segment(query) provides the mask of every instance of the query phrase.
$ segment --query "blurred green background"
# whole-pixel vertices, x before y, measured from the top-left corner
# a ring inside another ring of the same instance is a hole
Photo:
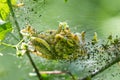
[[[66,2],[63,0],[45,0],[45,2],[44,4],[44,0],[30,0],[32,1],[27,0],[23,0],[24,6],[19,8],[15,9],[16,16],[21,28],[25,27],[26,22],[27,23],[31,25],[37,29],[39,31],[41,31],[51,29],[57,29],[59,22],[61,22],[66,21],[70,27],[70,28],[73,32],[77,32],[86,31],[86,35],[88,40],[92,38],[93,37],[93,33],[96,32],[98,33],[98,38],[103,39],[104,39],[109,35],[111,34],[116,35],[120,35],[120,0],[69,0]],[[32,72],[33,69],[26,56],[21,59],[17,58],[15,52],[15,50],[8,47],[2,46],[0,46],[0,53],[4,54],[2,55],[4,56],[0,56],[0,80],[37,80],[37,78],[35,77],[31,77],[27,74],[30,72]],[[77,65],[73,63],[68,65],[62,64],[58,64],[56,61],[49,63],[45,60],[40,58],[33,55],[35,61],[38,66],[39,66],[40,70],[52,70],[56,69],[63,70],[70,70],[74,73],[77,74],[77,73],[83,76],[87,74],[81,73],[85,69],[80,66],[82,65]],[[119,71],[120,73],[120,65],[116,64],[110,68],[97,76],[92,80],[119,80],[120,78]],[[70,80],[66,78],[63,77],[63,75],[61,79],[58,75],[56,79],[54,75],[53,77],[55,78],[49,79],[51,78],[45,80]],[[9,38],[5,40],[13,41],[13,39]],[[78,68],[72,71],[73,68]],[[18,0],[18,4],[20,1],[22,0]],[[76,71],[81,71],[80,73]]]

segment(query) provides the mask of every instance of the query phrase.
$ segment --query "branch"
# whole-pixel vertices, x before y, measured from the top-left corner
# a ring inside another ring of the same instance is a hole
[[[38,70],[34,62],[33,61],[31,56],[30,55],[28,50],[27,49],[26,53],[31,63],[34,68],[37,75],[39,79],[39,80],[43,80],[41,75]]]
[[[21,40],[23,37],[21,33],[20,32],[20,27],[18,23],[14,12],[12,7],[11,0],[7,0],[7,2],[11,12],[13,18],[18,32]],[[27,49],[27,53],[26,51],[27,56],[29,59],[32,65],[36,72],[39,79],[39,80],[43,80],[41,75],[38,70],[35,64],[32,59],[32,58],[29,53]]]
[[[71,76],[72,80],[76,80],[74,76],[73,76],[71,72],[65,71],[60,71],[54,70],[56,71],[41,71],[38,73],[43,74],[67,74]],[[29,73],[30,76],[36,76],[36,74],[34,73]]]
[[[108,64],[107,64],[98,71],[89,75],[90,76],[87,76],[79,80],[87,80],[88,77],[91,76],[91,78],[102,72],[110,67],[116,63],[120,61],[120,55],[118,56]]]
[[[22,34],[20,32],[20,27],[18,23],[14,12],[12,7],[11,0],[7,0],[8,5],[13,18],[17,29],[18,33],[20,37],[21,38],[22,38]]]
[[[17,46],[15,45],[13,45],[2,42],[0,42],[0,45],[2,45],[14,48]]]

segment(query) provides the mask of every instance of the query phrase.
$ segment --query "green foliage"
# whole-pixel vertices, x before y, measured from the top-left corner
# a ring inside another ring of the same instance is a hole
[[[8,32],[12,31],[12,27],[10,23],[11,22],[5,22],[7,23],[2,23],[4,24],[0,23],[0,41],[2,41],[5,37]]]
[[[5,20],[6,20],[7,17],[10,12],[7,2],[7,0],[0,0],[0,19]],[[13,6],[14,5],[16,4],[16,0],[11,0]]]
[[[81,2],[75,1],[70,3],[72,3],[72,9],[70,5],[66,10],[65,6],[63,4],[62,6],[64,9],[61,9],[61,6],[57,7],[57,8],[55,6],[51,7],[52,4],[52,0],[50,4],[49,0],[48,0],[47,4],[48,10],[46,7],[46,10],[44,14],[41,12],[40,11],[40,3],[37,3],[43,0],[33,0],[31,1],[27,0],[23,0],[29,2],[24,4],[26,4],[25,7],[24,8],[28,11],[27,14],[21,13],[20,11],[16,11],[16,13],[18,12],[17,16],[17,20],[19,20],[20,25],[23,26],[24,22],[27,22],[22,20],[24,20],[24,18],[29,20],[31,25],[32,25],[38,29],[38,27],[40,31],[41,30],[45,28],[43,27],[47,27],[48,30],[49,26],[48,28],[49,25],[52,29],[52,25],[51,24],[55,25],[57,19],[59,21],[69,20],[68,23],[69,21],[71,26],[71,24],[74,26],[80,24],[86,26],[88,26],[89,28],[84,27],[82,30],[81,26],[80,29],[77,27],[76,27],[78,31],[76,32],[83,30],[87,30],[87,34],[89,37],[89,32],[93,33],[95,30],[96,32],[96,26],[99,31],[102,31],[100,30],[99,30],[97,25],[95,25],[95,28],[91,29],[91,27],[89,27],[98,22],[100,21],[98,20],[97,22],[96,19],[97,19],[101,19],[96,16],[102,16],[100,15],[102,12],[98,12],[96,11],[96,9],[98,10],[102,8],[97,8],[96,7],[96,3],[95,6],[93,0],[92,2],[90,1],[85,1]],[[69,68],[68,72],[69,71],[72,71],[73,73],[74,74],[80,78],[86,75],[84,71],[83,71],[81,66],[83,66],[83,68],[85,64],[86,64],[89,69],[91,70],[90,65],[91,65],[91,63],[90,62],[86,63],[79,62],[76,64],[75,63],[75,62],[72,63],[66,67],[65,64],[61,66],[57,67],[56,68],[57,64],[52,64],[48,62],[43,62],[43,59],[40,64],[40,60],[34,62],[38,63],[39,63],[38,65],[36,66],[40,66],[40,70],[56,70],[56,69],[61,70],[63,70],[60,68]],[[97,57],[98,54],[95,54],[100,52],[93,52],[96,50],[100,49],[102,53],[102,48],[98,48],[96,45],[97,39],[95,34],[91,42],[95,45],[89,46],[91,47],[95,46],[96,48],[92,50],[91,49],[90,55],[96,55],[92,58],[87,61],[92,61],[90,60],[95,59],[93,60],[101,64],[100,65],[101,66],[103,66],[103,64],[106,58],[105,59],[101,59],[101,57]],[[60,51],[60,46],[64,46],[63,42],[64,43],[72,48],[74,41],[68,40],[67,42],[65,37],[65,40],[59,41],[56,46],[58,53],[61,54]],[[117,38],[114,40],[111,40],[111,37],[107,38],[110,39],[112,42],[111,44],[113,44],[113,41],[115,42],[114,44],[118,44],[119,42],[119,40]],[[57,77],[55,76],[48,75],[52,77],[50,78],[46,78],[46,80],[58,80],[62,80],[60,79],[50,79],[52,78],[53,77]],[[45,46],[43,43],[45,43],[44,42],[40,40],[36,42],[42,43],[39,45],[43,44],[43,45],[42,46],[46,47],[47,50],[48,49],[46,44]],[[98,65],[100,64],[92,63],[92,66],[95,69],[92,69],[92,70],[99,69],[93,66],[95,65],[100,66]],[[75,6],[75,4],[73,8],[73,6],[74,2],[77,3],[81,3],[80,6]],[[70,53],[72,49],[70,49],[65,46],[66,50],[66,51],[63,52],[69,52],[70,50]],[[55,17],[57,16],[65,16],[65,19],[56,17],[58,18],[56,19]],[[92,19],[91,15],[93,14],[92,12],[97,12],[94,16]],[[92,21],[95,17],[95,23],[91,23],[91,19]],[[18,51],[18,56],[21,56],[21,52]],[[40,16],[41,16],[40,14],[42,14],[42,16],[41,19],[37,17]],[[102,46],[109,47],[109,44],[105,45]],[[82,12],[72,11],[75,10],[77,9],[79,9],[77,10]],[[87,76],[87,80],[89,80],[92,78],[88,77]],[[70,15],[65,15],[66,12],[70,13],[68,14]],[[116,48],[112,46],[111,50]],[[22,9],[17,9],[23,11],[25,11]],[[102,58],[106,55],[104,53]],[[29,64],[26,66],[30,68]],[[1,0],[0,1],[0,2],[3,1],[2,2],[6,0]],[[63,0],[66,2],[69,1],[67,0]],[[68,11],[67,10],[70,8],[70,12]],[[5,16],[4,20],[6,17],[9,13]],[[53,19],[55,19],[55,24],[53,20]],[[0,34],[1,32],[1,26],[0,28]],[[106,28],[104,34],[107,31]],[[63,57],[66,57],[66,55],[63,55]],[[56,9],[59,9],[59,11],[55,11],[57,10]],[[60,3],[56,1],[60,5],[61,5]],[[50,18],[45,16],[50,16]],[[40,46],[36,46],[39,48],[40,48]],[[84,70],[88,69],[86,68],[84,68]],[[44,77],[48,77],[46,76],[42,75]],[[41,23],[37,22],[40,21],[41,21]],[[42,69],[41,68],[41,67],[45,67]],[[1,15],[0,13],[0,17],[2,17]],[[100,59],[96,59],[96,57],[98,58]],[[26,5],[27,5],[29,6],[26,7]],[[63,11],[60,12],[60,10],[61,10]],[[40,59],[42,58],[37,57]],[[70,1],[72,1],[72,0],[68,0]],[[79,14],[80,16],[80,17],[78,16]],[[65,78],[64,78],[64,79],[68,80]],[[1,8],[1,3],[0,6]],[[97,6],[98,7],[99,7],[99,5]],[[53,10],[54,12],[51,11]],[[60,13],[62,12],[63,14]],[[4,16],[3,13],[2,15]],[[103,14],[102,17],[103,19]],[[84,16],[86,17],[81,17]],[[1,33],[0,36],[1,38]],[[100,56],[102,55],[101,53]],[[66,70],[68,69],[63,69]],[[63,1],[61,2],[63,3]],[[32,3],[32,7],[31,5]],[[56,5],[58,6],[58,4]],[[104,10],[103,8],[102,10]],[[72,24],[76,24],[74,25]],[[4,31],[3,29],[2,31]],[[33,59],[35,60],[35,58]],[[107,73],[109,73],[108,71]],[[57,14],[59,15],[56,15]],[[52,20],[49,20],[50,19]],[[49,22],[50,21],[52,22]],[[82,23],[79,23],[80,22]],[[60,44],[61,43],[63,44]],[[116,67],[115,68],[116,70]],[[77,74],[79,75],[76,75]]]
[[[4,39],[6,34],[11,31],[12,31],[12,27],[10,23],[11,22],[5,22],[5,19],[6,21],[8,14],[9,16],[10,11],[7,3],[7,0],[0,0],[0,41]],[[15,5],[16,4],[16,0],[11,0],[12,5]],[[4,20],[4,21],[3,22],[3,20]]]

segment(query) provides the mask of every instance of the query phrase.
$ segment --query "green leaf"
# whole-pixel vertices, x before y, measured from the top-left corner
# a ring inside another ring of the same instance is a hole
[[[12,31],[12,27],[10,23],[11,22],[6,22],[5,24],[5,22],[0,20],[0,41],[2,41],[5,37],[8,32]]]
[[[0,19],[5,20],[6,20],[7,17],[10,12],[7,2],[7,0],[0,0]],[[16,4],[16,0],[11,0],[12,5],[15,5]]]

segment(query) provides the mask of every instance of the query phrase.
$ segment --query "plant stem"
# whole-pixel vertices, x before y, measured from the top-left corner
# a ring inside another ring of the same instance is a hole
[[[90,76],[93,77],[98,74],[102,72],[110,67],[120,61],[120,58],[117,58],[115,59],[110,63],[103,67],[102,69],[95,73]]]
[[[102,72],[110,67],[116,63],[120,61],[120,55],[118,56],[108,64],[103,67],[98,71],[94,73],[89,75],[90,77],[91,75],[91,78]],[[85,77],[79,80],[87,80],[88,76]]]
[[[72,77],[72,80],[76,80],[74,76],[71,72],[65,72],[68,74]]]
[[[23,37],[21,33],[20,32],[20,27],[18,23],[14,12],[12,7],[11,0],[7,0],[7,2],[11,12],[13,18],[18,32],[21,40]],[[27,53],[26,52],[28,59],[29,57],[29,60],[31,63],[37,74],[37,77],[40,79],[38,80],[43,80],[41,75],[38,70],[34,62],[33,61],[32,57],[30,55],[28,50]]]
[[[11,0],[7,0],[8,5],[13,18],[17,29],[18,33],[20,37],[21,38],[22,38],[22,34],[20,32],[20,27],[18,23],[14,12],[12,7]]]
[[[36,66],[32,59],[32,57],[30,55],[28,50],[27,49],[26,53],[31,63],[34,68],[37,75],[39,79],[39,80],[43,80],[41,74],[40,75],[39,71]]]
[[[73,76],[71,72],[65,71],[60,71],[54,70],[56,71],[39,71],[40,74],[50,74],[48,75],[53,74],[57,74],[55,75],[60,74],[69,74],[67,75],[71,76],[72,80],[76,80],[74,76]],[[36,73],[29,73],[30,76],[36,76]]]
[[[0,44],[10,47],[15,48],[16,46],[17,45],[6,44],[8,43],[1,42]]]

